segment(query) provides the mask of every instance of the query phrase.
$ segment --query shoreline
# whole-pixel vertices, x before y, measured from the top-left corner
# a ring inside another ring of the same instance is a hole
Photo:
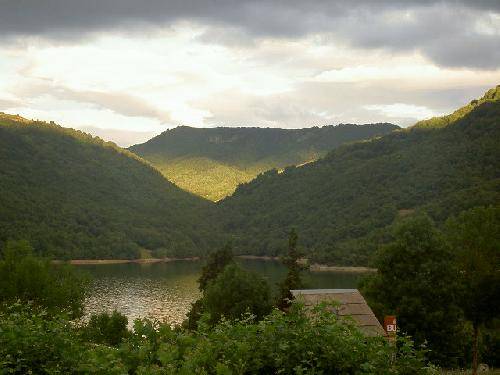
[[[330,272],[334,271],[339,272],[362,273],[372,272],[376,272],[378,270],[375,268],[360,266],[332,266],[314,263],[309,266],[309,271],[314,272]]]
[[[60,264],[83,265],[96,265],[119,264],[132,264],[130,263],[141,264],[164,263],[176,261],[196,261],[200,259],[199,257],[190,257],[186,258],[157,258],[135,259],[85,259],[61,260],[53,260],[52,263],[55,264]]]
[[[300,258],[298,263],[305,266],[309,266],[306,268],[311,272],[339,272],[360,273],[375,272],[378,270],[375,268],[368,267],[362,266],[332,266],[324,264],[314,263],[308,264],[308,259],[304,258]],[[270,260],[275,261],[280,260],[280,257],[247,255],[237,255],[234,257],[242,259],[261,260]]]
[[[257,260],[271,260],[276,261],[280,259],[280,257],[274,256],[276,257],[270,256],[265,256],[247,255],[235,255],[236,258],[244,259]]]
[[[187,257],[185,258],[157,258],[135,259],[87,259],[59,260],[52,260],[52,264],[90,265],[101,265],[124,264],[148,264],[165,263],[179,261],[199,261],[201,257]],[[335,272],[358,273],[376,272],[378,269],[361,266],[332,266],[323,264],[313,263],[306,268],[311,272]],[[280,257],[266,256],[244,255],[237,255],[234,257],[241,259],[272,261],[278,261]],[[300,262],[305,265],[307,264],[307,260],[305,259]]]

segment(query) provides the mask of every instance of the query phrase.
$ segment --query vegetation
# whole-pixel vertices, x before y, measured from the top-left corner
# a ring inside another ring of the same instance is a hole
[[[341,373],[436,374],[435,369],[425,363],[425,352],[414,348],[410,340],[402,337],[396,347],[381,337],[365,337],[352,322],[337,319],[326,306],[320,306],[313,312],[306,312],[301,305],[292,305],[286,314],[278,310],[270,311],[269,287],[263,281],[239,268],[230,260],[219,274],[208,282],[202,302],[205,309],[196,330],[187,330],[144,319],[135,321],[133,332],[126,329],[127,319],[119,313],[94,315],[87,324],[79,325],[70,322],[67,315],[54,311],[48,315],[42,305],[16,302],[0,305],[0,373],[24,374],[29,373],[45,374],[64,373],[133,374],[216,373],[220,374],[245,373]],[[72,284],[72,280],[65,279],[60,281],[62,289]],[[225,258],[213,255],[212,260]],[[213,320],[216,315],[223,319]],[[219,252],[226,253],[227,247]],[[56,295],[59,290],[51,289]]]
[[[417,345],[426,342],[430,351],[427,356],[435,363],[448,367],[463,367],[471,363],[475,374],[480,359],[492,366],[498,366],[498,349],[500,342],[498,334],[498,315],[497,302],[500,298],[499,257],[498,231],[500,227],[500,209],[492,207],[486,208],[474,208],[449,219],[441,232],[427,216],[417,216],[406,219],[396,226],[394,240],[380,249],[377,259],[378,272],[364,281],[363,293],[380,319],[385,315],[397,315],[399,329],[411,336]]]
[[[295,306],[287,315],[276,310],[258,323],[249,318],[231,322],[225,321],[213,328],[203,327],[193,332],[176,329],[147,320],[136,320],[133,329],[117,346],[98,344],[86,340],[83,334],[63,316],[47,317],[43,313],[16,305],[0,311],[0,372],[18,374],[32,373],[43,374],[68,373],[123,374],[191,374],[195,373],[216,374],[304,373],[401,374],[437,374],[436,370],[426,365],[423,352],[415,349],[410,341],[403,336],[397,346],[389,344],[384,338],[363,336],[354,326],[338,320],[326,309],[320,307],[312,317],[299,306]]]
[[[275,168],[283,168],[289,165],[298,165],[310,162],[323,156],[329,151],[344,143],[384,135],[398,128],[394,125],[383,123],[381,124],[351,125],[351,124],[300,129],[250,128],[222,128],[199,129],[183,126],[167,131],[143,144],[132,146],[129,150],[149,161],[161,171],[165,177],[180,187],[210,200],[217,201],[233,193],[238,184],[249,182],[262,172]]]
[[[217,276],[223,272],[226,266],[234,263],[234,257],[230,243],[227,243],[223,248],[209,254],[201,271],[201,274],[198,280],[199,288],[201,292],[205,291],[209,283],[217,278]],[[193,303],[185,321],[183,324],[185,328],[194,329],[197,327],[198,321],[200,319],[204,309],[203,302],[204,304],[202,297]]]
[[[83,343],[77,330],[64,315],[47,316],[43,310],[31,309],[20,304],[16,304],[0,309],[0,374],[60,374],[83,373],[110,374],[122,374],[126,371],[118,359],[115,359],[114,350],[101,346],[92,347]]]
[[[0,114],[0,245],[8,239],[28,239],[38,253],[58,258],[139,258],[141,249],[149,249],[154,256],[189,256],[202,254],[217,241],[213,224],[209,224],[212,207],[210,203],[183,191],[167,181],[155,169],[133,154],[112,144],[78,131],[62,128],[52,123],[34,122],[15,116]]]
[[[473,354],[472,358],[473,373],[477,374],[479,346],[479,331],[481,327],[498,319],[498,301],[500,301],[500,209],[491,207],[489,208],[477,208],[461,213],[458,217],[450,219],[447,223],[447,232],[449,240],[456,254],[460,278],[459,282],[462,288],[461,306],[467,319],[473,324]],[[500,342],[497,331],[496,340],[497,347]]]
[[[428,364],[427,360],[447,366],[463,365],[467,362],[466,351],[470,344],[464,319],[478,319],[473,327],[493,322],[497,315],[494,306],[484,305],[485,298],[497,299],[500,285],[495,273],[498,267],[497,241],[499,212],[497,208],[475,208],[447,221],[446,236],[440,232],[428,216],[416,215],[403,220],[396,226],[392,241],[381,248],[377,262],[378,272],[365,283],[364,291],[373,308],[380,314],[397,314],[400,328],[396,345],[389,343],[384,337],[365,337],[353,321],[337,318],[328,305],[320,305],[311,311],[296,303],[288,305],[285,313],[276,309],[271,311],[270,287],[263,280],[235,265],[229,245],[211,255],[200,281],[205,280],[203,297],[199,300],[200,312],[194,328],[171,327],[148,319],[135,320],[133,332],[127,330],[127,318],[117,312],[92,316],[86,325],[71,324],[62,304],[59,313],[55,306],[49,313],[37,294],[25,295],[25,289],[16,286],[11,297],[0,306],[0,373],[100,373],[104,374],[271,373],[438,374],[437,370]],[[17,275],[27,275],[29,271],[36,271],[26,259],[42,262],[31,254],[29,245],[24,242],[9,242],[3,253],[6,260],[13,254],[17,257]],[[298,255],[296,233],[292,231],[289,238],[288,263],[291,270],[296,270]],[[56,296],[75,285],[72,278],[61,278],[57,287],[48,290]],[[495,335],[485,336],[482,349],[488,355],[495,358]],[[475,297],[469,288],[487,287]],[[426,343],[430,351],[419,349],[419,343]],[[8,277],[24,287],[23,279]],[[403,334],[410,333],[415,344]],[[488,267],[483,260],[488,259],[493,265]],[[27,303],[14,302],[22,297]],[[493,285],[480,284],[487,281]]]
[[[472,207],[496,204],[500,201],[500,184],[498,164],[500,157],[500,129],[498,122],[500,115],[499,86],[486,94],[487,99],[480,99],[472,110],[444,127],[415,127],[394,132],[379,138],[340,147],[318,161],[299,167],[287,167],[282,174],[275,170],[263,173],[250,183],[240,185],[232,196],[220,201],[218,212],[225,232],[232,234],[235,254],[281,255],[281,240],[294,227],[300,233],[306,257],[321,263],[331,263],[343,265],[366,265],[370,263],[378,243],[391,240],[388,228],[396,219],[416,211],[426,212],[440,226],[450,216]]]
[[[219,276],[207,286],[202,299],[203,312],[207,314],[207,319],[208,323],[214,325],[222,319],[235,320],[240,318],[243,314],[248,313],[260,320],[272,310],[272,302],[270,288],[266,281],[257,274],[244,270],[236,264],[232,264],[227,266]]]
[[[287,267],[288,271],[286,276],[282,283],[279,286],[279,294],[277,302],[277,307],[283,310],[289,307],[293,298],[291,290],[303,288],[303,282],[300,273],[303,267],[299,262],[301,254],[297,247],[298,236],[295,230],[293,228],[289,236],[288,251],[281,261]]]
[[[203,296],[193,304],[183,327],[193,330],[197,328],[200,320],[204,317],[203,323],[212,326],[224,319],[233,320],[240,318],[244,313],[248,313],[259,319],[270,312],[272,305],[272,300],[270,288],[266,281],[256,274],[244,270],[235,263],[230,243],[223,248],[210,254],[199,278],[199,289],[203,292]]]
[[[459,288],[456,280],[457,271],[452,262],[453,253],[428,216],[418,216],[404,221],[395,227],[394,241],[382,247],[376,262],[378,272],[367,281],[363,288],[363,293],[377,316],[381,319],[386,315],[396,315],[399,328],[412,337],[417,345],[426,343],[429,350],[429,358],[434,362],[450,368],[465,364],[461,360],[465,351],[463,315],[457,300]]]
[[[234,253],[233,255],[231,244],[227,243],[223,248],[217,251],[210,253],[207,258],[206,262],[202,269],[200,278],[198,279],[199,287],[200,291],[204,291],[208,285],[209,282],[217,278],[218,275],[223,272],[224,268],[228,265],[234,263]]]
[[[66,265],[52,265],[48,260],[34,256],[32,246],[26,241],[8,241],[0,255],[0,304],[5,303],[9,304],[17,301],[30,302],[36,306],[45,308],[47,312],[52,314],[64,311],[74,317],[78,317],[82,314],[86,288],[86,278]]]
[[[104,344],[114,346],[118,345],[128,336],[129,332],[127,328],[128,318],[117,311],[115,311],[111,314],[103,313],[92,315],[88,323],[83,328],[83,336],[89,341],[100,344]]]

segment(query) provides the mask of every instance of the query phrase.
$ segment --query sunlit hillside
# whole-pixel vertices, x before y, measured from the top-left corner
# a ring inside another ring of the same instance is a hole
[[[291,165],[297,165],[317,160],[328,152],[344,143],[386,134],[399,127],[386,123],[379,124],[326,126],[303,129],[245,128],[194,128],[183,126],[167,131],[143,144],[132,146],[130,150],[151,162],[171,181],[186,190],[213,201],[219,200],[233,193],[238,184],[250,181],[260,173],[275,168],[281,168]]]

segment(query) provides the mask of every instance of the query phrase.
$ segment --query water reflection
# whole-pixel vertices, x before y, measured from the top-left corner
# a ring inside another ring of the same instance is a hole
[[[106,311],[110,312],[116,309],[127,316],[131,324],[134,319],[145,317],[153,318],[173,324],[180,324],[184,319],[191,305],[200,295],[197,286],[197,280],[200,274],[202,263],[194,261],[178,261],[168,263],[140,264],[84,265],[78,267],[90,273],[93,278],[91,293],[86,302],[85,313],[87,317],[91,314]],[[303,278],[308,288],[355,288],[362,275],[353,273],[329,272],[307,272]],[[285,276],[286,270],[278,261],[250,260],[237,260],[244,268],[261,274],[275,289],[277,283]]]

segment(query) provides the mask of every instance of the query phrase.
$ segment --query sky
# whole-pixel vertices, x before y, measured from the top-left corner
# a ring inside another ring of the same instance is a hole
[[[167,129],[180,125],[199,127],[246,126],[297,128],[343,123],[390,122],[405,127],[425,118],[449,113],[500,83],[500,0],[476,1],[297,0],[0,0],[0,111],[80,129],[125,146],[142,142]]]

